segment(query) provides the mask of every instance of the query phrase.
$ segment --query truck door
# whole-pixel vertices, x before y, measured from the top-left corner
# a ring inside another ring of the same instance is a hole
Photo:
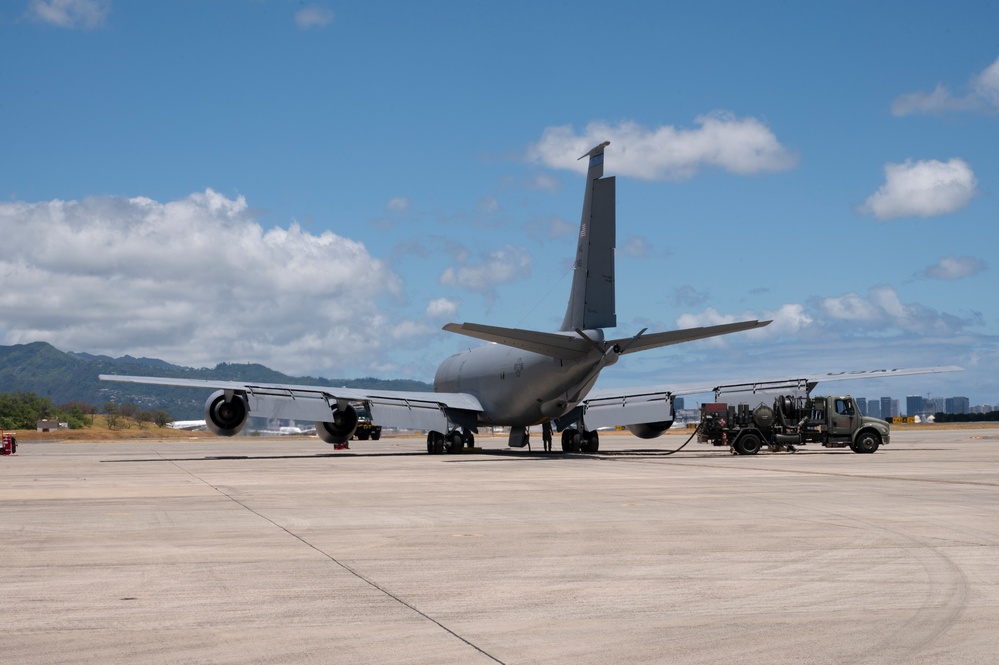
[[[833,402],[827,412],[830,419],[830,436],[834,438],[841,437],[849,438],[857,428],[859,421],[859,415],[855,403],[851,397],[836,397],[829,400]]]

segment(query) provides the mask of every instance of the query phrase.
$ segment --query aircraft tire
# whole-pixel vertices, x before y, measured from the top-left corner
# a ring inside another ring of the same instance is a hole
[[[435,431],[430,431],[427,436],[427,450],[428,454],[441,454],[444,452],[445,444],[445,438],[442,433]]]
[[[582,433],[582,438],[580,446],[582,452],[587,453],[597,453],[599,449],[599,437],[597,431],[590,431]]]
[[[568,429],[563,431],[562,436],[562,452],[577,452],[580,450],[581,436],[577,430],[573,429]]]
[[[460,431],[453,431],[447,437],[448,443],[447,448],[447,452],[451,454],[460,454],[464,447],[464,437]]]
[[[465,445],[469,448],[474,448],[475,442],[475,438],[473,433],[469,431],[464,431],[464,441]]]

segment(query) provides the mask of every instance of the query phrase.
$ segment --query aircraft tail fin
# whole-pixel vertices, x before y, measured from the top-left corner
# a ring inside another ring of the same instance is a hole
[[[610,142],[604,142],[582,156],[589,158],[583,206],[572,285],[568,305],[560,331],[616,327],[614,253],[616,241],[616,196],[615,177],[603,178],[604,149]]]

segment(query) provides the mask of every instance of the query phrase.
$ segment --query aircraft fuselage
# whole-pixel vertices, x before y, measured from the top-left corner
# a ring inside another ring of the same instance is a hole
[[[473,395],[478,399],[483,409],[479,416],[479,423],[485,425],[528,426],[561,416],[571,411],[593,386],[602,368],[616,361],[616,353],[604,354],[595,348],[585,356],[571,362],[499,344],[491,344],[461,352],[446,359],[437,370],[433,388],[438,392],[459,392]],[[586,334],[597,343],[603,342],[602,330],[589,330]]]

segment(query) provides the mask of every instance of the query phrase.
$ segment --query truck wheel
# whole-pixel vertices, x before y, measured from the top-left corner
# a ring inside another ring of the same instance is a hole
[[[880,446],[880,437],[876,432],[866,431],[861,433],[857,438],[854,445],[854,451],[858,453],[863,453],[870,454],[875,452]]]
[[[369,436],[369,435],[368,431],[358,431],[357,434],[357,439],[363,441],[367,440]]]
[[[370,436],[371,440],[376,441],[380,439],[381,430],[375,430],[373,431],[372,431]]]
[[[760,450],[762,443],[760,437],[753,433],[746,433],[735,442],[735,449],[738,454],[743,455],[754,455]]]

